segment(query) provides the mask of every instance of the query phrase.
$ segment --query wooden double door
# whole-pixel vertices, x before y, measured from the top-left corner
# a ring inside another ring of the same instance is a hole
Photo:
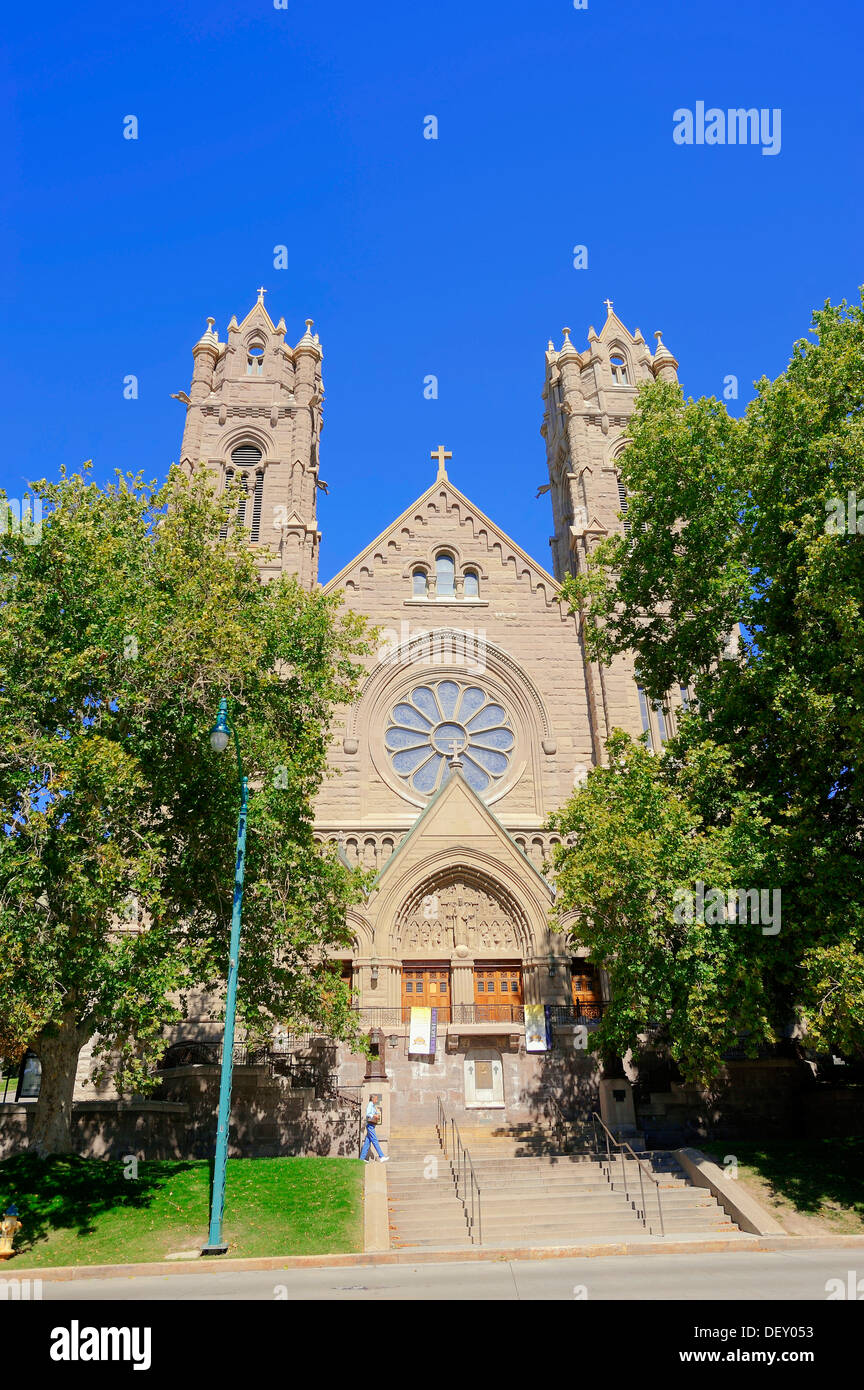
[[[438,1024],[446,1023],[451,1021],[450,975],[449,966],[427,965],[412,965],[403,965],[402,976],[402,1022],[409,1022],[411,1008],[431,1007],[438,1009]]]
[[[484,965],[476,964],[474,970],[475,1015],[477,1022],[497,1021],[506,1022],[520,1022],[522,1018],[523,994],[522,971],[519,964],[494,964]]]
[[[576,1010],[582,1017],[589,1018],[600,1017],[602,1013],[602,991],[597,967],[581,959],[574,961],[571,970],[571,989],[572,1001]]]

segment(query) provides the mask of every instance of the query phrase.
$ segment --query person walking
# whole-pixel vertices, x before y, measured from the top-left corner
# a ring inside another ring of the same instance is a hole
[[[366,1134],[360,1157],[362,1161],[369,1161],[368,1157],[370,1146],[373,1147],[379,1158],[383,1162],[389,1161],[389,1157],[383,1154],[377,1137],[376,1126],[381,1123],[382,1116],[380,1106],[381,1094],[371,1094],[366,1108],[365,1115]]]

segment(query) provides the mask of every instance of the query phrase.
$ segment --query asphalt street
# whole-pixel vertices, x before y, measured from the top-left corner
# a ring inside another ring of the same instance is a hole
[[[301,1269],[106,1278],[42,1283],[44,1300],[170,1300],[276,1300],[369,1301],[492,1300],[496,1301],[567,1300],[826,1300],[828,1280],[840,1280],[848,1286],[850,1271],[864,1270],[864,1250],[838,1248],[781,1252],[732,1252],[515,1261],[500,1260]]]

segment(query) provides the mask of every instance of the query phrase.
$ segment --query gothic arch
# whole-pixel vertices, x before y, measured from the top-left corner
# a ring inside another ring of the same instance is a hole
[[[391,945],[394,955],[402,956],[412,949],[440,949],[447,955],[463,946],[472,954],[491,950],[501,954],[513,953],[523,957],[531,952],[531,932],[527,917],[519,901],[496,879],[474,867],[452,863],[440,868],[412,886],[404,898],[393,927]]]
[[[466,947],[464,954],[515,954],[527,959],[548,950],[549,912],[553,899],[552,889],[533,873],[529,879],[518,867],[488,853],[457,844],[449,848],[445,856],[437,852],[419,861],[404,875],[394,875],[394,882],[384,885],[374,907],[376,921],[382,924],[378,944],[379,954],[388,952],[395,960],[404,955],[404,932],[418,917],[422,918],[424,899],[437,894],[449,897],[448,889],[461,883],[480,899],[487,910],[497,907],[499,922],[502,926],[505,918],[512,926],[511,944],[505,946],[503,938],[499,945],[456,940],[455,929],[445,938],[447,903],[443,913],[441,944],[427,949],[449,957],[462,946]],[[474,930],[483,919],[478,901]],[[389,942],[384,936],[389,929]]]
[[[223,456],[223,466],[230,466],[231,454],[237,448],[245,444],[253,446],[261,450],[262,456],[257,466],[261,468],[274,461],[272,436],[259,428],[245,423],[231,430],[222,442]]]

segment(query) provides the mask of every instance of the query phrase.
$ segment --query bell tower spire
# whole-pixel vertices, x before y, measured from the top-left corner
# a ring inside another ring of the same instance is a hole
[[[233,483],[241,484],[240,515],[265,580],[282,573],[295,574],[308,589],[316,586],[320,537],[317,527],[317,492],[326,486],[318,478],[320,433],[323,425],[322,349],[311,319],[306,319],[306,331],[293,349],[285,340],[286,326],[283,318],[274,324],[264,304],[264,286],[257,289],[257,300],[240,324],[234,315],[228,325],[226,341],[220,341],[212,319],[193,349],[194,369],[189,395],[177,394],[187,407],[180,464],[190,471],[204,467],[213,474],[221,494]]]

